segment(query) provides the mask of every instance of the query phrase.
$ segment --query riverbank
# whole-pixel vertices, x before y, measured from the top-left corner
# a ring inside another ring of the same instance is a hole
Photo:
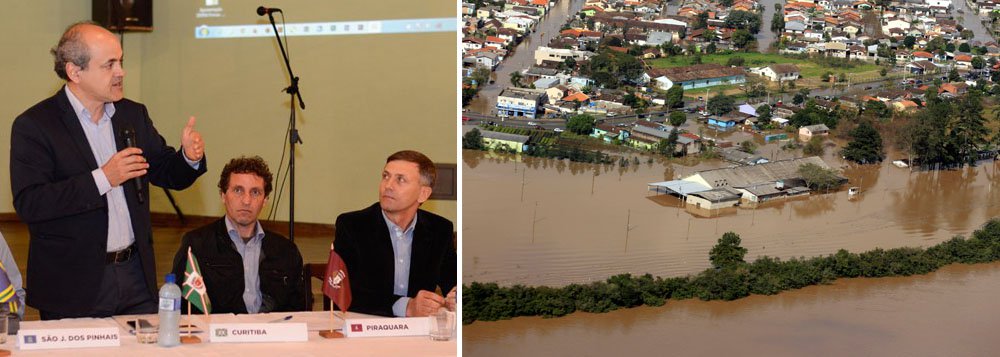
[[[755,295],[735,301],[703,301],[696,299],[673,301],[661,307],[645,306],[599,314],[579,312],[560,318],[525,317],[493,322],[480,321],[462,328],[463,354],[470,356],[720,356],[735,355],[758,356],[987,356],[995,354],[995,331],[1000,330],[1000,277],[1000,263],[970,265],[952,264],[930,274],[906,277],[840,279],[829,285],[817,285],[769,296]]]
[[[878,248],[862,253],[851,253],[842,249],[835,254],[807,259],[783,260],[764,256],[751,263],[743,263],[744,248],[737,259],[730,254],[728,258],[720,260],[717,251],[733,248],[721,239],[713,252],[713,267],[693,276],[672,278],[654,278],[649,274],[638,276],[624,274],[613,276],[606,281],[587,284],[572,284],[559,288],[543,286],[531,287],[520,285],[501,287],[494,283],[473,283],[463,289],[463,324],[470,324],[478,320],[489,321],[524,316],[559,317],[578,311],[597,313],[643,305],[660,306],[668,300],[683,300],[697,297],[702,300],[734,300],[752,295],[772,295],[783,291],[812,285],[829,283],[839,278],[907,276],[932,272],[943,266],[956,263],[973,264],[1000,261],[1000,220],[992,219],[968,238],[957,237],[925,249],[912,247],[895,248],[886,250]]]

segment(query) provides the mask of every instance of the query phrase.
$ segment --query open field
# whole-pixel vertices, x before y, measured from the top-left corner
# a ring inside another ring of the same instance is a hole
[[[826,67],[812,60],[795,58],[779,54],[748,52],[750,53],[735,53],[703,55],[701,59],[702,63],[713,63],[725,65],[733,57],[741,57],[745,60],[744,67],[759,67],[777,63],[789,63],[797,65],[801,70],[804,79],[817,78],[829,70],[836,75],[843,73],[850,75],[861,76],[877,75],[881,67],[872,63],[860,63],[850,68],[838,68]],[[674,56],[646,61],[647,64],[654,68],[667,68],[691,65],[694,58],[693,56]]]

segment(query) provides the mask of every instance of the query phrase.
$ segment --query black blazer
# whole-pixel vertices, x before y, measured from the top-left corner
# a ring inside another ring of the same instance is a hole
[[[30,237],[26,285],[27,304],[41,310],[72,316],[84,316],[93,310],[105,267],[108,227],[107,198],[99,194],[91,173],[98,166],[83,129],[65,93],[62,89],[53,96],[31,107],[15,119],[11,132],[10,173],[14,207],[20,219],[28,225]],[[150,165],[147,175],[143,176],[142,185],[147,193],[149,184],[176,190],[187,188],[207,169],[204,157],[198,170],[192,169],[185,160],[182,153],[169,146],[155,129],[144,105],[124,99],[114,103],[116,110],[111,120],[118,151],[125,147],[120,132],[125,128],[134,129],[137,144]],[[148,199],[139,204],[133,184],[125,184],[124,188],[137,248],[149,291],[155,298],[156,282]]]
[[[341,214],[336,220],[334,245],[336,251],[344,261],[347,267],[352,295],[351,311],[384,316],[393,316],[392,306],[401,296],[393,294],[394,274],[394,254],[388,227],[382,215],[379,202],[365,209]],[[414,229],[408,290],[406,296],[412,298],[421,290],[435,291],[438,286],[446,295],[457,283],[457,258],[453,235],[453,224],[447,219],[426,211],[418,210],[416,225]]]
[[[184,234],[180,247],[175,256],[172,270],[179,282],[183,282],[187,259],[187,251],[190,246],[199,264],[210,299],[213,313],[248,313],[243,297],[245,285],[244,278],[243,261],[228,234],[223,217],[217,221]],[[260,312],[287,311],[299,311],[306,310],[305,302],[302,258],[295,244],[281,235],[266,230],[261,245],[261,254],[258,268],[262,299]],[[181,308],[186,312],[187,308],[186,298]]]

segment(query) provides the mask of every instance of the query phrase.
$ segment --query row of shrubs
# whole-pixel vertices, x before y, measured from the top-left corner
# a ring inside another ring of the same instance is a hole
[[[623,274],[610,277],[606,281],[587,284],[572,284],[562,287],[529,287],[521,285],[502,287],[494,283],[473,283],[464,287],[462,312],[464,325],[478,320],[489,321],[524,316],[559,317],[578,311],[598,313],[643,305],[660,306],[670,299],[733,300],[753,294],[768,295],[812,285],[829,283],[839,278],[904,276],[929,273],[947,264],[958,263],[970,264],[1000,261],[1000,220],[994,218],[967,238],[959,236],[926,249],[909,247],[889,249],[878,248],[862,253],[853,253],[843,250],[828,256],[784,260],[764,256],[749,264],[742,260],[746,249],[739,246],[739,237],[734,232],[726,233],[709,254],[713,267],[693,276],[668,278],[653,277],[649,274],[638,276]]]

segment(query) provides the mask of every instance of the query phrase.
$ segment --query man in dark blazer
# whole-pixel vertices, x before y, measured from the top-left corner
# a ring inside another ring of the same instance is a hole
[[[434,165],[425,155],[415,151],[400,151],[388,157],[379,188],[379,202],[365,209],[341,214],[336,221],[334,247],[345,263],[351,283],[352,300],[351,311],[384,316],[428,316],[443,306],[453,307],[457,277],[457,261],[452,222],[435,214],[419,209],[420,205],[429,198],[436,176]],[[434,292],[439,288],[449,296],[443,297]]]
[[[53,51],[56,72],[67,84],[54,95],[31,107],[15,119],[11,132],[10,175],[15,210],[22,221],[28,225],[30,236],[27,276],[27,304],[39,309],[43,319],[157,312],[156,282],[148,197],[148,183],[170,189],[185,189],[207,170],[201,135],[193,129],[194,117],[190,119],[182,134],[182,150],[178,151],[167,145],[155,128],[144,105],[123,98],[122,52],[118,39],[105,29],[91,23],[78,23],[68,28]],[[132,137],[133,147],[126,147],[126,136]]]
[[[295,244],[283,236],[263,229],[257,218],[272,189],[272,175],[263,159],[242,157],[231,160],[223,169],[218,187],[227,214],[217,221],[185,234],[175,257],[172,272],[179,277],[184,277],[189,247],[198,263],[211,304],[211,313],[262,313],[280,311],[306,311],[302,257]],[[186,304],[182,304],[182,309],[186,309]]]

